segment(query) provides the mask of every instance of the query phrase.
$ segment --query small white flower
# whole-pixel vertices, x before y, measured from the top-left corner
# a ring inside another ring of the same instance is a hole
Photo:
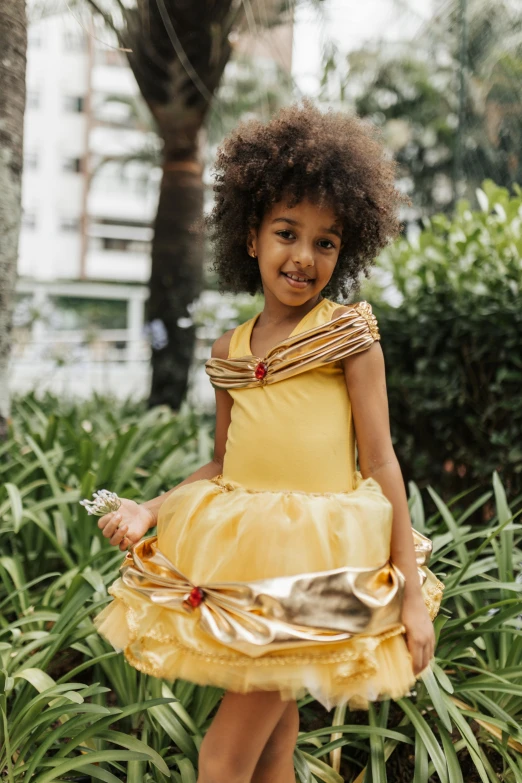
[[[184,329],[188,328],[193,325],[193,322],[191,318],[185,317],[180,317],[177,321],[177,326],[180,328]]]
[[[108,513],[118,510],[121,504],[121,501],[117,494],[104,489],[98,491],[93,493],[94,500],[83,499],[79,502],[87,511],[88,515],[103,516]]]

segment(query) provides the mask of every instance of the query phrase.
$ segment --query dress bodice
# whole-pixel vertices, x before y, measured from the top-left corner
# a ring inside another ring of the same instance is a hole
[[[229,389],[233,402],[223,469],[223,478],[253,490],[283,490],[320,493],[351,491],[354,487],[354,474],[356,469],[355,434],[351,407],[341,362],[333,361],[269,384],[261,384],[247,388]],[[324,299],[304,317],[293,331],[290,337],[306,332],[331,321],[338,304],[328,299]],[[257,316],[236,328],[230,344],[229,359],[251,356],[250,338]]]

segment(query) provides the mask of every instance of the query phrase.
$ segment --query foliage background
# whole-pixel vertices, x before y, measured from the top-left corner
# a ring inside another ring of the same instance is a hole
[[[468,202],[461,200],[453,217],[438,215],[424,221],[424,229],[415,240],[401,239],[383,255],[381,262],[401,300],[397,308],[382,300],[374,308],[379,322],[386,362],[391,422],[395,447],[406,478],[424,486],[431,481],[448,497],[473,486],[487,486],[493,471],[497,469],[511,498],[522,493],[522,357],[521,353],[522,317],[520,306],[522,291],[522,190],[517,186],[511,199],[507,190],[487,180],[477,194],[483,209],[472,211]]]

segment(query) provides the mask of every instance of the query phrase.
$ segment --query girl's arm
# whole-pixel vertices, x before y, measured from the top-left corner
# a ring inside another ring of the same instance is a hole
[[[402,621],[406,628],[407,641],[416,674],[427,666],[434,652],[434,630],[423,597],[418,573],[406,492],[400,467],[391,440],[384,359],[380,342],[374,342],[369,349],[346,358],[343,362],[346,384],[351,403],[356,435],[360,469],[363,478],[372,477],[377,481],[393,507],[393,519],[390,557],[405,576]]]
[[[156,526],[160,509],[164,501],[181,486],[202,479],[209,479],[219,475],[222,471],[233,400],[227,391],[216,389],[216,427],[213,459],[170,490],[150,500],[140,504],[122,497],[120,510],[105,515],[99,519],[98,525],[103,531],[103,535],[110,540],[111,545],[118,546],[123,551],[141,539],[149,529]],[[212,347],[212,357],[227,358],[230,341],[233,329],[218,339]]]

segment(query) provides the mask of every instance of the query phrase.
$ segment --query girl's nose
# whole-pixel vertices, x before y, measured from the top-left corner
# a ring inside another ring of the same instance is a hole
[[[294,261],[295,265],[303,269],[314,266],[314,262],[312,257],[307,257],[309,258],[303,257],[305,258],[301,257],[300,259],[295,259]]]

